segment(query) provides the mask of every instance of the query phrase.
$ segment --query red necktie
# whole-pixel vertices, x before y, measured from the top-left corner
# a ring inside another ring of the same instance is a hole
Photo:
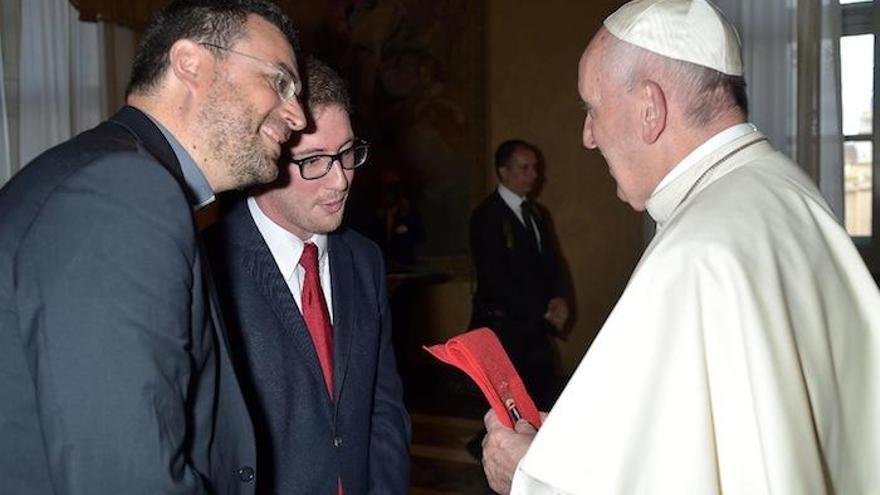
[[[314,243],[306,243],[299,264],[305,269],[305,276],[302,289],[302,313],[316,351],[323,373],[328,391],[332,400],[333,394],[333,357],[332,328],[329,313],[320,283],[320,273],[318,267],[318,250]]]

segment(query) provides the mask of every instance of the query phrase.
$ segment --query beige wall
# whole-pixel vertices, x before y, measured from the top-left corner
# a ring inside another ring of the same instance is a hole
[[[642,219],[617,199],[614,184],[600,155],[581,146],[581,129],[584,114],[576,92],[577,62],[584,47],[605,16],[624,2],[617,0],[594,0],[590,2],[574,2],[567,0],[489,0],[487,40],[487,73],[488,157],[502,140],[518,136],[542,148],[547,166],[546,183],[538,200],[551,210],[564,256],[570,266],[576,297],[577,318],[575,327],[567,342],[559,342],[562,374],[572,372],[621,293],[640,253],[642,238]],[[494,186],[494,169],[486,163],[487,191]]]

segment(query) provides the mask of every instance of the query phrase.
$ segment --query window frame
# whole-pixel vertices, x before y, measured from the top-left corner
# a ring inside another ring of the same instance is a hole
[[[880,10],[875,5],[875,1],[848,4],[841,4],[842,24],[841,37],[868,34],[874,34],[874,51],[872,109],[872,134],[866,134],[842,135],[843,143],[871,141],[872,145],[872,177],[871,236],[852,236],[853,241],[866,261],[873,271],[880,268],[880,260],[873,254],[880,243],[880,168],[878,164],[880,157],[880,132],[880,113],[878,93],[878,79],[880,79],[880,28]]]

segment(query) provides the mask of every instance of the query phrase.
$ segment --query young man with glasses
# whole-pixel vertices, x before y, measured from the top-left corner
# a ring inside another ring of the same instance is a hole
[[[354,137],[349,117],[350,102],[342,79],[328,67],[312,59],[305,64],[307,106],[312,120],[308,130],[293,140],[278,182],[251,191],[252,195],[238,202],[208,233],[208,247],[224,309],[234,356],[257,431],[258,458],[264,475],[258,479],[257,493],[311,494],[360,493],[404,494],[408,492],[410,422],[402,400],[402,389],[394,358],[382,255],[376,245],[357,233],[340,226],[355,170],[367,162],[368,145]]]
[[[252,493],[260,476],[252,422],[233,367],[216,297],[195,227],[194,212],[213,200],[215,193],[275,179],[282,143],[305,125],[305,116],[296,97],[299,87],[295,54],[296,35],[290,20],[271,2],[259,0],[177,0],[169,4],[147,28],[137,52],[127,93],[127,105],[104,123],[44,153],[26,166],[0,193],[0,473],[4,493],[26,494],[213,493]]]

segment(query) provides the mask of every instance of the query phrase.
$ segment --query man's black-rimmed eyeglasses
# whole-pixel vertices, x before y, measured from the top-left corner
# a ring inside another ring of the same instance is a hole
[[[356,140],[353,145],[335,154],[318,154],[296,159],[291,159],[292,163],[296,164],[300,170],[301,178],[308,180],[314,180],[324,177],[331,170],[333,163],[338,161],[344,170],[353,170],[361,166],[366,163],[369,149],[369,144],[362,140]]]

